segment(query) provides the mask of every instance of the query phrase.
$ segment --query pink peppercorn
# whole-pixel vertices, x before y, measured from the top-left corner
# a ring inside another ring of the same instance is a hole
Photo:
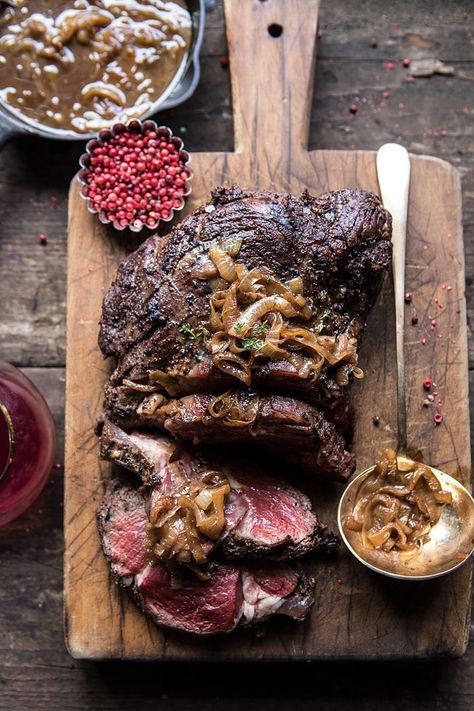
[[[422,383],[425,390],[430,390],[432,385],[432,382],[430,378],[427,377],[423,379],[423,383]]]
[[[89,198],[92,209],[102,213],[107,220],[123,227],[128,223],[139,229],[142,223],[154,228],[160,219],[169,219],[175,209],[180,209],[184,205],[183,195],[190,188],[185,184],[191,175],[185,164],[187,156],[180,153],[181,142],[161,133],[158,140],[158,133],[145,125],[139,133],[136,127],[117,129],[110,137],[100,138],[105,142],[92,147],[88,161],[88,172],[85,173],[83,195]],[[150,213],[155,210],[153,217]],[[163,202],[160,198],[166,198]]]
[[[433,418],[436,425],[440,425],[442,423],[443,419],[443,415],[440,413],[436,413]]]

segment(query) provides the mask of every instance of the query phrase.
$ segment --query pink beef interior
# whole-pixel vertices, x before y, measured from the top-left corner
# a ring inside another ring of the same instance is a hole
[[[146,526],[149,520],[143,505],[128,511],[117,510],[109,522],[108,533],[103,539],[103,544],[105,553],[111,562],[114,573],[121,577],[134,575],[141,571],[148,562],[145,548],[146,536]]]
[[[283,569],[282,567],[252,566],[251,571],[253,579],[258,586],[267,594],[279,596],[283,598],[289,596],[295,589],[298,583],[298,575],[293,569],[289,568]]]
[[[197,634],[213,634],[231,631],[239,624],[264,619],[278,612],[301,619],[306,615],[314,599],[311,584],[302,597],[299,586],[303,579],[299,573],[286,566],[267,565],[263,563],[255,565],[235,565],[228,563],[214,563],[209,581],[201,581],[188,572],[183,578],[181,589],[172,589],[170,573],[163,564],[150,565],[145,552],[147,516],[143,496],[132,487],[117,480],[112,482],[98,511],[98,524],[103,548],[116,576],[121,578],[143,610],[157,624]]]
[[[155,623],[198,634],[212,634],[231,631],[236,625],[240,617],[242,602],[242,592],[240,572],[236,567],[223,564],[216,565],[208,582],[202,582],[193,577],[186,578],[181,589],[171,589],[170,574],[163,565],[148,567],[136,578],[143,611],[152,617]]]
[[[238,480],[243,486],[240,494],[248,506],[247,512],[236,529],[239,536],[258,541],[260,545],[277,545],[286,539],[296,543],[311,535],[315,527],[315,517],[311,509],[309,499],[298,491],[277,480],[271,480],[261,475],[257,478],[250,474],[239,473]]]

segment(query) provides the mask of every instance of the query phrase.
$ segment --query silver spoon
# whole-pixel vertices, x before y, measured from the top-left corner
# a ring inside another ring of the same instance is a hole
[[[338,524],[341,535],[350,552],[363,564],[376,572],[398,579],[425,580],[443,575],[457,568],[469,559],[474,550],[474,500],[468,490],[458,481],[440,470],[429,467],[444,489],[452,494],[452,503],[443,506],[440,518],[429,533],[430,539],[417,555],[407,556],[395,551],[388,552],[364,547],[360,532],[351,531],[344,527],[344,520],[351,514],[361,486],[374,471],[374,465],[354,478],[345,489],[340,501],[338,511]],[[398,430],[397,459],[400,467],[406,470],[417,464],[407,456],[407,432],[405,388],[404,335],[404,310],[406,232],[410,170],[410,161],[406,149],[399,145],[390,143],[382,146],[377,153],[377,172],[383,203],[393,216],[393,275],[395,302],[397,377],[397,408]]]

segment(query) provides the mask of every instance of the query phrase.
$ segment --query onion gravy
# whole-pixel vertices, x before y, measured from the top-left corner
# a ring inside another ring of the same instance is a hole
[[[98,131],[116,121],[127,121],[144,116],[167,88],[184,64],[191,38],[192,21],[184,0],[165,2],[161,0],[78,0],[67,2],[63,0],[17,0],[14,7],[8,7],[0,11],[0,98],[11,111],[39,124],[80,133]]]

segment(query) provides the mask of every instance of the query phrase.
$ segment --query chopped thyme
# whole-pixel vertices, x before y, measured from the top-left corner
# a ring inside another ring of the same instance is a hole
[[[235,326],[235,330],[238,335],[242,335],[243,329],[243,324],[239,322]]]
[[[257,334],[261,334],[265,332],[268,326],[268,323],[266,319],[265,321],[261,322],[257,328],[256,331]]]
[[[242,347],[246,350],[250,350],[252,349],[259,350],[263,347],[263,343],[256,338],[254,337],[249,337],[251,338],[246,338],[242,339]]]
[[[325,308],[320,317],[319,318],[319,322],[315,328],[314,329],[315,332],[319,334],[323,329],[325,326],[325,322],[324,324],[325,319],[331,316],[332,312],[330,308]]]
[[[200,340],[200,338],[205,339],[210,335],[208,330],[204,327],[201,326],[194,330],[189,323],[185,323],[180,326],[179,331],[188,338],[192,341]]]
[[[203,361],[206,356],[206,351],[205,351],[202,349],[198,349],[195,353],[194,355],[195,359],[199,362]]]

